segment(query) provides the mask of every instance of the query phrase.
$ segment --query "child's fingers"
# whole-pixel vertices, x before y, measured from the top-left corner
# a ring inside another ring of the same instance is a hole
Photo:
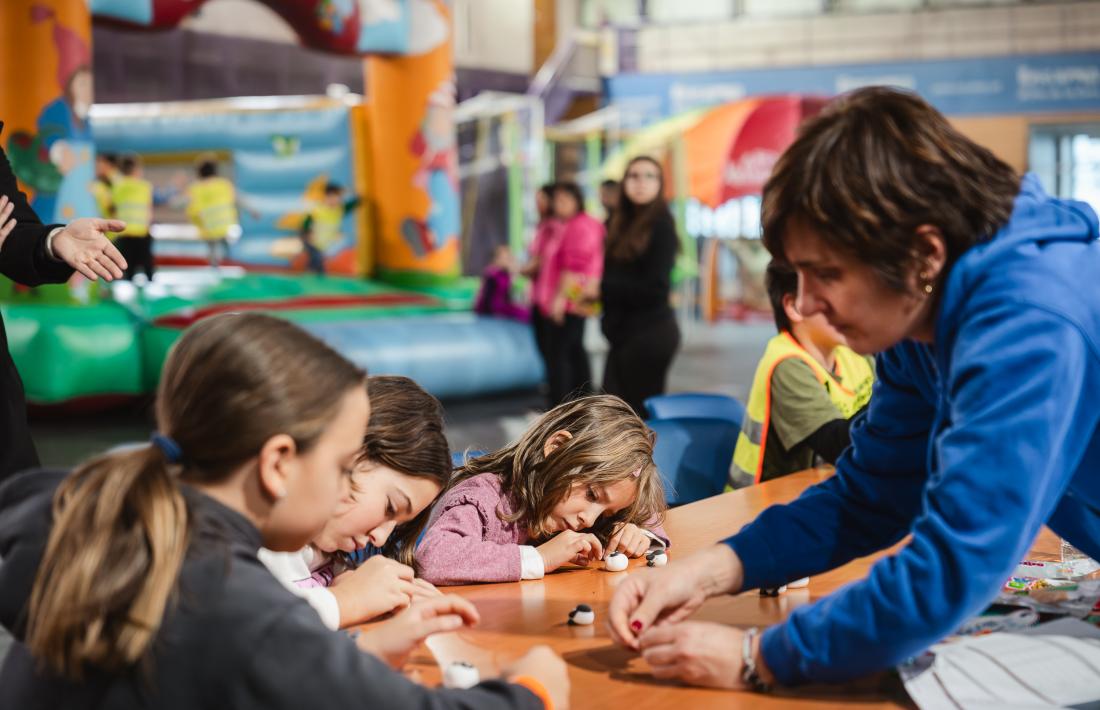
[[[598,537],[591,534],[587,534],[586,537],[590,543],[590,551],[594,553],[595,558],[599,559],[603,558],[604,554],[603,546]]]
[[[452,631],[459,629],[468,624],[461,615],[453,614],[448,614],[426,619],[417,627],[417,632],[421,639],[425,638],[431,634]]]
[[[416,588],[416,594],[426,598],[441,596],[442,592],[432,584],[420,578],[414,578],[413,583]]]
[[[616,531],[609,541],[605,551],[605,555],[610,555],[620,548],[620,544],[624,535],[625,527],[620,527],[618,531]],[[624,544],[622,547],[626,547]]]
[[[373,560],[380,560],[376,564],[384,566],[384,568],[393,573],[399,579],[411,582],[415,576],[415,572],[412,567],[382,556],[377,556],[370,559]]]
[[[419,603],[418,608],[422,609],[426,619],[430,616],[457,615],[468,625],[472,626],[480,621],[479,613],[473,603],[464,598],[453,595],[441,595],[436,598]]]

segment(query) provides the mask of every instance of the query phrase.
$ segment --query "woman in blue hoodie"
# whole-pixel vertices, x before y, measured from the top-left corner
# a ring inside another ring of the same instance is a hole
[[[1044,523],[1093,558],[1100,557],[1100,247],[1096,214],[1085,204],[1046,196],[1034,176],[1023,176],[953,129],[944,117],[913,94],[873,87],[844,96],[807,124],[776,165],[764,193],[762,218],[766,248],[798,270],[802,314],[823,313],[859,353],[878,353],[878,379],[868,411],[852,425],[852,444],[837,462],[837,474],[786,505],[772,506],[729,540],[663,568],[632,575],[618,588],[608,615],[615,639],[642,652],[656,675],[703,685],[753,688],[846,680],[892,666],[943,638],[991,602]],[[867,577],[789,615],[786,621],[761,632],[685,620],[708,596],[774,586],[821,573],[892,545],[911,534],[902,552],[876,562]]]

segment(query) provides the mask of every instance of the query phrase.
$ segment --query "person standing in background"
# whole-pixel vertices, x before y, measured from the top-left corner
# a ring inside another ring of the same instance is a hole
[[[341,228],[345,216],[357,207],[361,201],[360,197],[345,198],[346,190],[342,184],[330,182],[325,185],[323,201],[313,207],[303,224],[300,233],[303,245],[308,257],[308,269],[318,276],[325,276],[325,252],[332,246],[343,239]]]
[[[671,276],[679,246],[674,220],[665,198],[662,169],[654,159],[643,156],[632,159],[626,168],[618,207],[613,212],[606,245],[600,293],[603,308],[602,329],[610,344],[603,385],[606,392],[622,397],[640,416],[645,417],[644,401],[665,391],[668,371],[680,344],[680,331],[670,302]]]
[[[591,369],[583,341],[586,318],[592,314],[603,266],[603,245],[605,230],[602,223],[585,213],[583,194],[574,182],[561,182],[554,187],[553,206],[555,215],[562,223],[560,235],[547,244],[539,276],[546,279],[540,300],[535,306],[546,320],[546,351],[549,388],[548,407],[552,408],[575,395],[587,394],[591,386]]]
[[[128,263],[124,278],[131,280],[138,270],[143,270],[150,283],[154,277],[154,265],[150,230],[153,216],[154,190],[153,184],[144,178],[141,158],[135,154],[127,154],[120,159],[120,175],[112,181],[111,201],[115,217],[126,223],[125,229],[120,232],[117,241],[118,248]]]
[[[5,152],[0,147],[0,273],[18,283],[31,286],[47,283],[63,283],[76,271],[90,280],[102,279],[109,281],[122,277],[127,262],[105,235],[105,231],[119,231],[126,225],[115,220],[85,218],[75,220],[68,225],[44,225],[29,205],[25,195],[20,191]],[[27,422],[25,397],[21,379],[9,352],[6,333],[0,316],[0,481],[19,471],[37,466],[39,462]],[[0,121],[0,135],[4,125]]]
[[[520,274],[531,280],[530,299],[531,303],[530,318],[537,347],[547,373],[550,369],[546,343],[547,322],[536,304],[550,300],[548,293],[551,284],[546,276],[550,273],[540,268],[551,244],[555,244],[560,236],[562,223],[556,219],[553,210],[553,202],[554,184],[548,183],[542,186],[535,195],[535,203],[539,219],[529,251],[527,264],[521,269]]]
[[[221,259],[228,256],[228,239],[231,229],[239,228],[238,197],[232,181],[218,175],[217,164],[213,158],[207,158],[200,161],[197,167],[197,180],[187,188],[188,201],[187,212],[189,218],[198,229],[200,239],[207,244],[210,264],[215,270],[219,267]]]
[[[599,191],[599,198],[605,214],[604,223],[605,227],[609,230],[613,216],[618,208],[621,197],[621,185],[617,180],[607,179],[601,183]]]

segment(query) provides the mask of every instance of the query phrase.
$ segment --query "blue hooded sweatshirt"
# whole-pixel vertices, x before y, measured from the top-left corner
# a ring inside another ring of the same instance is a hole
[[[851,445],[838,461],[836,476],[811,488],[790,504],[771,507],[726,542],[744,562],[744,589],[774,586],[831,569],[913,536],[897,555],[876,561],[866,578],[793,612],[786,621],[765,631],[761,642],[765,662],[782,685],[841,681],[893,666],[950,634],[965,620],[983,610],[1028,551],[1043,523],[1093,558],[1100,558],[1100,245],[1096,213],[1084,203],[1050,198],[1032,175],[1024,177],[1010,220],[993,238],[968,250],[955,263],[943,286],[933,345],[904,341],[881,354],[877,361],[878,379],[868,411],[853,423]]]

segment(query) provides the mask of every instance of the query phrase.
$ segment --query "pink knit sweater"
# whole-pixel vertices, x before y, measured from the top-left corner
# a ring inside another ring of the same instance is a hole
[[[437,585],[451,585],[480,582],[508,582],[521,580],[521,557],[520,546],[529,542],[526,528],[521,524],[504,522],[498,512],[507,517],[514,511],[514,502],[502,492],[500,478],[491,472],[466,479],[447,492],[434,508],[425,535],[415,552],[421,578]],[[650,526],[651,531],[668,544],[667,535],[659,525]]]

